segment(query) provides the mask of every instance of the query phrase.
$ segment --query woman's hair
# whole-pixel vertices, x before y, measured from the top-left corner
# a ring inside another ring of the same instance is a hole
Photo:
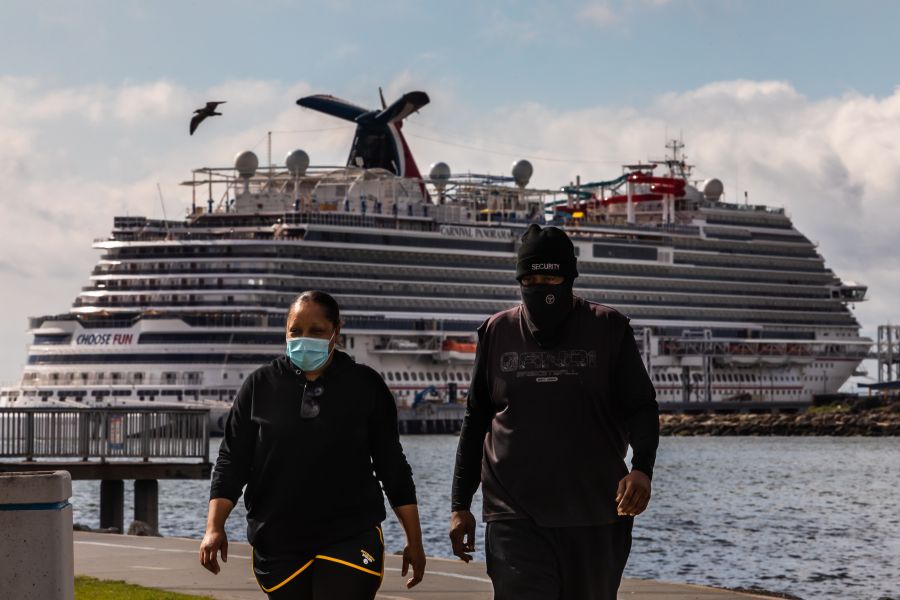
[[[316,290],[308,290],[298,295],[291,304],[291,309],[300,304],[306,302],[313,302],[319,305],[325,313],[325,316],[332,324],[336,328],[341,325],[340,312],[339,306],[336,300],[328,293]]]

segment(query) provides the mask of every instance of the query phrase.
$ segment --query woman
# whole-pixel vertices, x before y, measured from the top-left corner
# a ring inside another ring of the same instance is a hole
[[[402,574],[412,565],[413,575],[406,583],[411,588],[423,578],[425,560],[412,474],[399,442],[395,401],[379,374],[334,348],[340,333],[339,307],[334,299],[324,292],[308,291],[298,296],[289,309],[286,326],[287,354],[254,371],[243,384],[232,406],[212,478],[207,528],[200,550],[201,565],[218,574],[217,552],[227,561],[227,539],[223,525],[245,487],[249,542],[253,545],[253,570],[260,586],[270,599],[373,599],[384,574],[384,546],[380,524],[386,518],[380,482],[406,534]]]

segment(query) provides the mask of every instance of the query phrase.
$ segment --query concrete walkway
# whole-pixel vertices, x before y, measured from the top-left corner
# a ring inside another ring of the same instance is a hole
[[[199,540],[179,538],[158,538],[75,532],[75,574],[110,580],[122,580],[138,585],[192,594],[203,594],[222,600],[265,600],[265,595],[260,591],[250,570],[250,546],[245,543],[229,543],[229,560],[218,575],[213,575],[199,565]],[[388,554],[384,581],[377,598],[384,600],[491,600],[492,589],[483,563],[465,563],[455,560],[429,558],[424,581],[411,590],[407,590],[400,574],[400,558]],[[618,599],[639,600],[745,600],[764,597],[695,586],[670,584],[641,580],[625,580],[620,590]]]

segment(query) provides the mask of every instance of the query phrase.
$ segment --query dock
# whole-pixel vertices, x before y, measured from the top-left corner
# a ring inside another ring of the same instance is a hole
[[[68,471],[73,480],[100,480],[100,527],[124,530],[124,480],[134,480],[135,511],[134,520],[144,522],[153,530],[158,529],[158,479],[209,479],[212,468],[209,455],[209,413],[207,409],[181,408],[26,408],[0,408],[0,472],[17,472]]]
[[[229,562],[220,564],[223,570],[216,576],[199,565],[199,540],[182,538],[163,538],[75,532],[75,573],[107,580],[120,580],[142,586],[190,594],[211,596],[219,600],[266,600],[252,574],[250,565],[251,549],[247,543],[229,542]],[[491,600],[492,588],[483,563],[474,562],[467,564],[457,560],[429,557],[424,580],[412,590],[407,590],[400,572],[401,560],[397,555],[387,555],[384,581],[376,597],[380,600]],[[624,580],[618,595],[619,600],[739,600],[763,599],[767,597],[697,586],[642,580]]]

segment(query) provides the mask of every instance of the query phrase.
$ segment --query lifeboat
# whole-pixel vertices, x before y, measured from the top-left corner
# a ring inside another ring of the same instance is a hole
[[[816,358],[810,353],[809,348],[800,344],[789,344],[786,348],[787,357],[789,362],[795,364],[804,365],[812,363]]]
[[[448,339],[442,342],[440,356],[441,360],[460,361],[474,361],[476,352],[477,344],[473,342],[466,342]]]

